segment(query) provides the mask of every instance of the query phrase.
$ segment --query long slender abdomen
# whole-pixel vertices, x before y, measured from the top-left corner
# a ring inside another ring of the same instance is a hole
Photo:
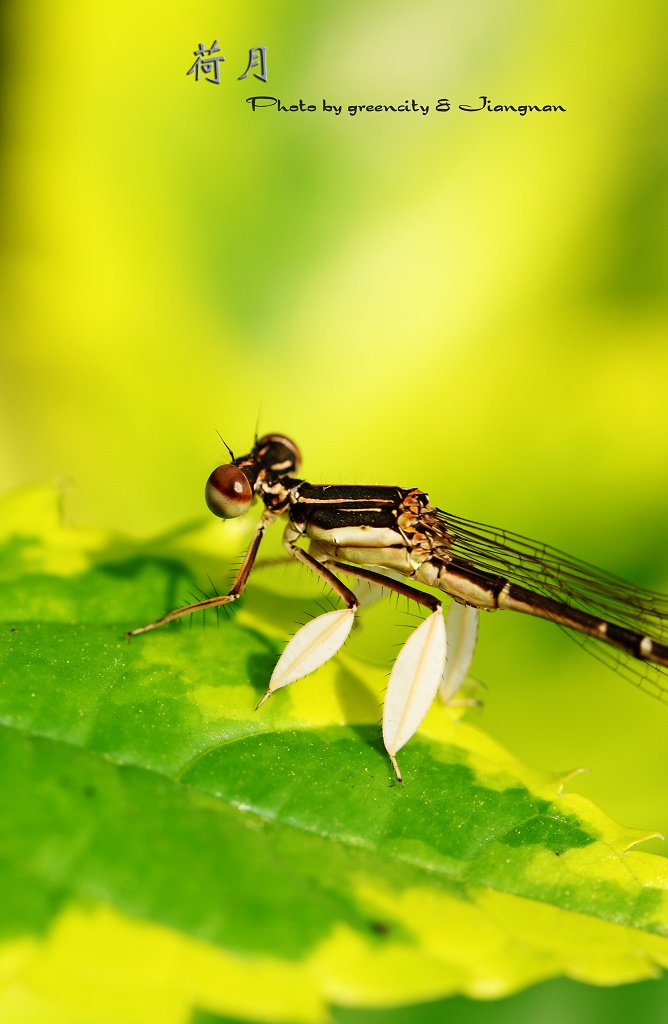
[[[498,595],[498,607],[540,617],[586,634],[624,651],[639,660],[668,666],[668,647],[655,641],[651,637],[595,616],[589,613],[535,593],[512,583],[507,583]]]
[[[668,666],[668,647],[645,634],[624,627],[558,600],[542,595],[513,583],[499,575],[487,573],[460,559],[453,559],[448,562],[429,561],[421,567],[416,578],[429,585],[440,589],[461,602],[487,610],[511,610],[547,620],[597,639],[621,650],[639,660]]]

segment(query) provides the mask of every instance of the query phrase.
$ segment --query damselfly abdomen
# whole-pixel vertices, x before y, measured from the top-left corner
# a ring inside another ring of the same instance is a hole
[[[340,597],[346,608],[320,615],[297,631],[279,659],[260,705],[277,689],[310,673],[331,658],[347,639],[360,601],[335,573],[340,572],[398,593],[426,607],[431,612],[400,650],[389,679],[383,714],[383,740],[399,780],[396,753],[416,731],[439,689],[444,700],[450,700],[468,673],[476,642],[479,610],[512,610],[546,619],[566,628],[600,658],[646,692],[668,702],[668,597],[630,584],[548,546],[508,532],[460,519],[431,505],[426,492],[410,487],[313,485],[297,477],[301,458],[297,446],[283,435],[271,434],[258,440],[250,453],[214,470],[206,485],[206,500],[211,512],[225,519],[244,515],[257,497],[265,507],[230,592],[174,610],[153,623],[131,631],[130,636],[150,630],[182,616],[235,601],[243,592],[267,527],[281,517],[288,519],[282,540],[290,555],[316,572]],[[444,623],[440,598],[403,581],[416,581],[453,598]],[[308,552],[298,545],[303,540],[310,542]]]

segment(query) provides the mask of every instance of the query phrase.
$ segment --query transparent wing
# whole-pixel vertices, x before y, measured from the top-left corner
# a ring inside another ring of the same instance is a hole
[[[642,588],[549,546],[501,529],[468,521],[437,509],[436,513],[447,537],[448,548],[453,555],[468,562],[477,569],[503,578],[536,593],[590,613],[609,622],[645,636],[662,645],[668,644],[668,596]],[[596,657],[632,683],[653,696],[668,703],[668,666],[640,660],[595,638],[566,629],[567,634]]]

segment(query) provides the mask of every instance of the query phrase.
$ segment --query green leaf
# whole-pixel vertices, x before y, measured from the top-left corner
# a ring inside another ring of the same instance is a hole
[[[530,770],[450,709],[435,705],[417,737],[402,752],[403,786],[396,785],[380,739],[378,717],[387,670],[354,656],[356,643],[317,673],[279,692],[256,714],[253,710],[295,618],[318,608],[309,595],[290,596],[291,579],[280,578],[272,595],[259,571],[237,616],[205,629],[178,625],[126,641],[123,633],[185,600],[206,561],[218,569],[242,539],[239,529],[216,541],[210,526],[187,529],[143,547],[98,531],[77,531],[61,526],[55,494],[38,489],[11,496],[1,510],[0,677],[0,1017],[3,1021],[182,1022],[201,1012],[268,1021],[325,1021],[331,1005],[381,1007],[435,999],[457,992],[488,999],[558,974],[604,985],[648,977],[668,962],[668,866],[662,858],[629,850],[649,835],[617,826],[585,798],[561,792],[565,780]]]

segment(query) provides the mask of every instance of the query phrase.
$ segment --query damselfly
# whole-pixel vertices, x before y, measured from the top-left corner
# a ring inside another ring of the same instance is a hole
[[[290,555],[317,573],[340,597],[346,608],[321,614],[298,630],[279,658],[260,706],[274,691],[314,671],[332,657],[346,641],[361,599],[338,577],[336,571],[405,596],[431,612],[402,647],[391,671],[384,704],[383,740],[398,779],[402,780],[395,755],[417,730],[439,689],[444,700],[451,700],[468,673],[477,639],[479,610],[507,609],[550,620],[568,629],[601,660],[608,663],[638,687],[668,702],[668,597],[643,589],[549,547],[512,533],[460,519],[431,505],[426,493],[418,489],[386,486],[313,485],[297,477],[301,459],[297,446],[284,435],[270,434],[257,440],[251,452],[215,469],[207,482],[205,496],[209,509],[224,520],[244,515],[257,497],[265,507],[229,594],[217,596],[175,610],[127,635],[146,632],[188,614],[236,601],[245,588],[266,529],[281,516],[288,518],[282,541]],[[402,580],[418,581],[453,598],[444,623],[440,599]],[[303,540],[310,542],[308,552],[298,545]]]

